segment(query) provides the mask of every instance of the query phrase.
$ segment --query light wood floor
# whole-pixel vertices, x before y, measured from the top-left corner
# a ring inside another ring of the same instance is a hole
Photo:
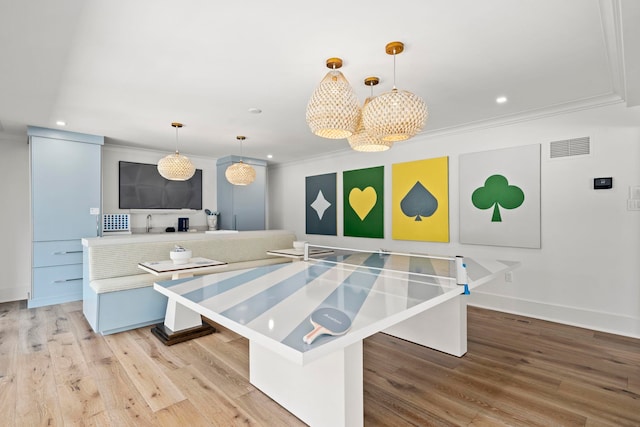
[[[170,347],[164,347],[146,328],[105,337],[94,334],[83,317],[80,302],[27,310],[24,302],[0,303],[0,426],[56,426],[87,425],[110,426],[229,426],[238,425],[297,426],[303,424],[248,383],[248,341],[228,330]],[[469,349],[464,357],[456,358],[381,334],[366,339],[364,346],[364,410],[366,426],[535,426],[640,426],[640,341],[552,323],[469,307]]]

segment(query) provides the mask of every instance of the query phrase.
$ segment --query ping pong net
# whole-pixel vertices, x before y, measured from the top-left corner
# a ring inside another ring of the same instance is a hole
[[[467,284],[466,268],[463,257],[437,256],[415,253],[406,253],[383,250],[371,251],[349,248],[326,246],[306,243],[304,253],[304,260],[310,262],[338,265],[346,269],[357,269],[361,271],[374,270],[376,274],[384,273],[389,276],[406,277],[410,276],[411,280],[431,284],[451,286]]]

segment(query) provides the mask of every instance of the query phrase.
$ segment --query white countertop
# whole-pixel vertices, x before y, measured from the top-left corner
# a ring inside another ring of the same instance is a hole
[[[82,238],[82,245],[85,247],[103,246],[136,243],[161,242],[184,240],[198,240],[222,238],[233,238],[233,236],[242,235],[258,234],[281,233],[285,230],[267,230],[247,231],[219,230],[215,232],[178,232],[144,233],[124,235],[118,235],[88,238]]]

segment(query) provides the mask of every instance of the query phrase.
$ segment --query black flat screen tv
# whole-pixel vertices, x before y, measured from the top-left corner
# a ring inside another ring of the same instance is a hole
[[[157,170],[157,165],[120,161],[119,166],[119,209],[187,209],[202,210],[202,170],[197,168],[193,177],[186,181],[171,181],[162,177]]]

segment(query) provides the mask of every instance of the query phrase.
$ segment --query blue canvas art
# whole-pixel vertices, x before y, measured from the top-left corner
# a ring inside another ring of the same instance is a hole
[[[306,177],[305,198],[306,224],[306,234],[333,235],[337,235],[337,219],[336,200],[337,194],[336,173],[330,173],[328,174]]]

